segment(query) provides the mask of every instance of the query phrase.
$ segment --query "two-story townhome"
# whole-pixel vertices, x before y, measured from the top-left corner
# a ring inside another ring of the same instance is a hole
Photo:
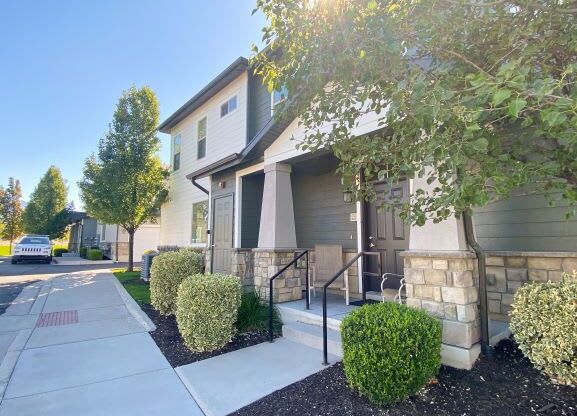
[[[387,292],[402,289],[402,296],[407,305],[422,308],[443,321],[443,362],[457,367],[470,368],[480,351],[481,314],[490,315],[494,323],[505,321],[515,290],[526,281],[559,280],[562,272],[577,268],[577,221],[565,221],[563,207],[548,207],[544,198],[537,195],[519,195],[476,211],[475,236],[487,252],[487,305],[480,309],[478,257],[469,246],[463,219],[454,218],[420,227],[405,225],[394,209],[387,210],[370,203],[356,202],[344,191],[336,171],[338,160],[328,149],[311,153],[295,146],[305,133],[299,121],[274,116],[275,104],[284,99],[283,91],[270,92],[253,76],[246,60],[241,57],[162,124],[159,130],[172,135],[172,175],[168,201],[162,208],[161,244],[207,247],[207,271],[237,274],[246,284],[268,293],[269,279],[298,254],[308,249],[310,274],[306,275],[305,268],[290,269],[275,281],[272,296],[277,301],[290,303],[302,299],[324,272],[337,270],[361,253],[372,253],[352,262],[347,274],[333,285],[333,294],[346,293],[341,304],[363,298],[381,299]],[[408,178],[400,183],[379,182],[374,184],[381,198],[393,201],[410,201],[410,195],[418,189],[426,190],[435,185],[418,178]],[[380,129],[377,114],[365,114],[357,122],[352,134],[362,136]],[[304,284],[309,276],[309,288]]]

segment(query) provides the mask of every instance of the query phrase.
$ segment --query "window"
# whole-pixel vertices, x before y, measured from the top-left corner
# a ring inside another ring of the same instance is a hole
[[[191,237],[191,243],[207,243],[208,213],[208,201],[204,201],[202,202],[192,204],[192,214]]]
[[[182,136],[178,135],[174,137],[173,142],[173,162],[172,160],[173,171],[175,171],[179,170],[180,166],[180,162],[181,142],[181,137]]]
[[[281,90],[276,90],[272,92],[272,98],[271,96],[272,102],[272,108],[274,111],[274,107],[279,103],[285,100],[288,96],[288,91],[285,86],[280,89]]]
[[[221,118],[236,110],[237,106],[237,97],[236,95],[232,97],[226,102],[221,105],[220,114]]]
[[[206,146],[207,124],[207,118],[205,117],[198,121],[197,132],[197,159],[205,158],[206,154]]]

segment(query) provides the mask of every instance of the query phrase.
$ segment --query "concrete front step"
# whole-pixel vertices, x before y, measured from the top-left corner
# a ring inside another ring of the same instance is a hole
[[[283,337],[299,343],[323,351],[323,330],[321,326],[313,325],[300,322],[291,322],[284,325],[282,329]],[[341,338],[340,332],[333,329],[327,329],[327,345],[329,354],[342,358],[343,354]]]
[[[323,319],[322,315],[314,313],[304,310],[300,310],[285,306],[281,304],[276,305],[281,315],[282,321],[286,323],[298,322],[321,327],[322,329]],[[340,331],[341,320],[330,317],[327,317],[327,328],[337,331]]]

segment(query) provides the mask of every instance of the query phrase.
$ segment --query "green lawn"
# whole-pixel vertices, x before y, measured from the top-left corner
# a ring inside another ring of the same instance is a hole
[[[113,273],[122,284],[129,294],[138,302],[142,304],[150,304],[150,291],[149,284],[144,282],[140,278],[140,271],[138,270],[131,272],[126,272],[126,269],[112,269]]]

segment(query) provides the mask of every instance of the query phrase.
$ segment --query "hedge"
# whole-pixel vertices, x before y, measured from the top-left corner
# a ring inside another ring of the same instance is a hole
[[[230,342],[235,333],[235,324],[241,300],[241,284],[238,277],[218,274],[206,275],[197,274],[184,280],[180,285],[178,291],[176,314],[177,324],[182,337],[187,347],[191,350],[197,352],[210,351],[218,349]]]
[[[162,314],[169,315],[176,313],[176,300],[179,285],[185,278],[197,274],[202,273],[204,269],[204,256],[193,249],[179,249],[181,250],[170,252],[166,252],[154,257],[151,268],[150,288],[151,294],[151,302],[154,308]]]
[[[526,284],[517,290],[510,314],[510,328],[521,350],[538,369],[542,371],[554,381],[563,384],[577,384],[577,275],[574,271],[573,275],[565,274],[561,282],[533,283]]]
[[[64,253],[68,253],[68,249],[64,248],[55,248],[53,251],[53,255],[56,257],[62,257],[63,252]]]
[[[103,260],[103,252],[101,251],[103,250],[90,248],[90,249],[87,250],[86,254],[86,258],[89,260]]]
[[[345,374],[352,389],[380,404],[393,404],[417,393],[438,372],[441,362],[440,352],[441,344],[441,325],[437,320],[423,311],[394,303],[379,303],[364,306],[355,310],[344,318],[341,327],[344,354],[343,361]]]

